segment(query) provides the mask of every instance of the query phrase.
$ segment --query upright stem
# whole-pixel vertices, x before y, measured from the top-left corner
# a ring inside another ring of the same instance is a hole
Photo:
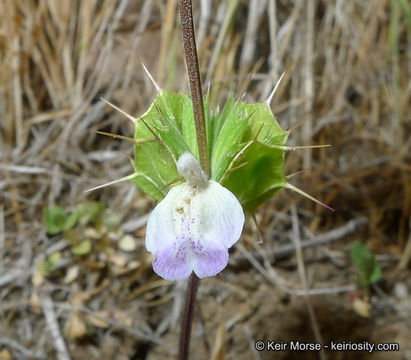
[[[210,176],[210,170],[207,147],[206,126],[205,121],[203,99],[197,53],[193,22],[192,9],[192,4],[191,0],[179,0],[180,6],[180,14],[184,48],[191,93],[198,148],[200,164],[203,170]],[[189,353],[191,333],[197,291],[199,283],[199,278],[192,272],[187,290],[185,307],[181,327],[179,350],[179,360],[187,360],[189,357]]]
[[[205,172],[210,176],[210,171],[207,147],[206,128],[204,112],[203,99],[198,61],[192,14],[192,4],[191,0],[180,0],[180,14],[184,48],[190,86],[193,108],[199,154],[200,165]]]

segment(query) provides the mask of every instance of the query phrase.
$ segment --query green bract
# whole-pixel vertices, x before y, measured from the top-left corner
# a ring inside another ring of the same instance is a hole
[[[288,133],[280,128],[267,103],[250,104],[230,98],[221,112],[210,112],[207,96],[204,102],[207,131],[207,139],[211,170],[211,179],[219,182],[235,194],[242,205],[247,210],[252,211],[260,204],[272,196],[286,185],[283,168],[284,158],[284,149],[280,149],[286,144]],[[145,114],[136,119],[135,140],[135,173],[132,179],[143,191],[158,200],[162,200],[169,190],[168,185],[179,176],[176,167],[177,160],[184,152],[191,152],[198,160],[198,151],[191,99],[187,96],[161,90],[154,102]]]

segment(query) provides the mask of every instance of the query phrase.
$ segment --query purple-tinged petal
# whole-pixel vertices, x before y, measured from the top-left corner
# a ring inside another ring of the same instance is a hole
[[[227,248],[222,244],[214,240],[207,239],[202,241],[192,241],[190,245],[193,256],[193,266],[195,274],[200,278],[214,276],[224,269],[227,265],[229,256]]]
[[[171,245],[165,246],[157,251],[153,263],[153,269],[159,276],[165,279],[174,281],[179,280],[183,280],[189,277],[193,269],[192,269],[190,249],[188,249],[188,242],[184,235],[180,235]]]

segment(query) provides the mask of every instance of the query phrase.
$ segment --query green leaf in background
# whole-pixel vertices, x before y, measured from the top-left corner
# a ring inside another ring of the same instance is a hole
[[[49,262],[55,265],[56,265],[61,258],[62,255],[61,252],[55,252],[51,254],[48,258]]]
[[[204,99],[205,117],[207,121],[207,141],[211,164],[211,179],[219,182],[235,194],[245,209],[251,211],[286,185],[286,181],[283,170],[284,156],[284,147],[289,133],[282,130],[275,119],[267,103],[250,104],[230,98],[221,112],[211,113],[209,109],[208,96]],[[176,167],[177,160],[184,152],[190,152],[198,159],[197,143],[191,99],[187,96],[161,90],[154,102],[145,114],[135,120],[136,124],[135,137],[135,173],[132,179],[143,191],[158,200],[162,200],[169,190],[168,185],[179,177]]]
[[[355,242],[351,249],[350,254],[352,263],[357,267],[358,271],[358,281],[360,286],[365,287],[381,279],[381,269],[373,254],[367,249],[365,245],[359,242]]]
[[[113,211],[110,209],[106,209],[101,215],[101,219],[104,225],[105,225],[109,228],[113,228],[119,225],[120,220],[118,215]]]
[[[75,227],[78,221],[78,213],[76,212],[74,212],[72,213],[66,217],[65,221],[62,228],[63,231],[67,231]]]
[[[79,255],[77,256],[86,255],[90,253],[92,249],[92,245],[91,240],[87,239],[79,243],[78,245],[72,246],[71,251],[74,255]]]
[[[100,216],[106,208],[104,204],[100,202],[94,201],[90,202],[87,202],[81,203],[77,205],[77,211],[76,211],[78,219],[80,225],[84,226],[91,222],[94,222],[99,219]]]
[[[56,252],[52,254],[45,260],[40,262],[39,262],[37,266],[38,270],[43,274],[41,275],[47,276],[51,275],[57,268],[57,264],[61,258],[61,252]]]
[[[52,235],[54,235],[62,231],[64,231],[63,230],[68,219],[68,217],[66,213],[62,208],[58,206],[55,206],[49,209],[44,209],[44,222],[48,233]]]

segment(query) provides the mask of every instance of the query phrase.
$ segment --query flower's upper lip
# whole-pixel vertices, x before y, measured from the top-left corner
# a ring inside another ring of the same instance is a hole
[[[203,187],[207,184],[208,178],[204,171],[201,168],[199,163],[192,154],[187,152],[180,156],[177,163],[177,170],[185,179],[190,185]]]

